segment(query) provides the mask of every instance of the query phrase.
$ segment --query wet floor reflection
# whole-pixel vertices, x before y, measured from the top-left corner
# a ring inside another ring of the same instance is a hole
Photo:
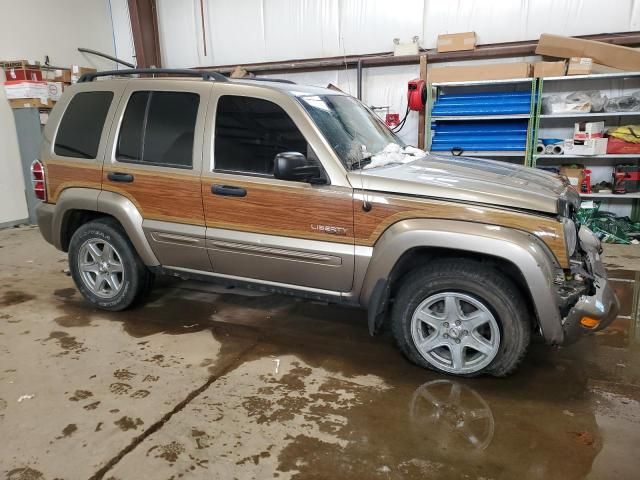
[[[411,400],[409,411],[411,427],[423,431],[429,431],[431,435],[437,442],[437,448],[443,448],[453,450],[468,449],[485,450],[490,444],[494,436],[495,426],[494,416],[489,405],[477,391],[472,388],[454,380],[443,379],[427,382],[416,389]]]
[[[281,469],[290,468],[299,472],[295,478],[382,478],[386,480],[418,478],[582,479],[590,475],[594,461],[598,457],[597,479],[609,468],[615,452],[619,471],[628,472],[635,459],[632,440],[640,442],[640,436],[606,419],[617,418],[628,405],[612,407],[612,400],[599,392],[610,392],[615,384],[639,384],[640,375],[637,362],[615,357],[622,351],[603,346],[598,336],[566,349],[553,349],[535,340],[519,371],[510,378],[455,379],[416,367],[402,357],[388,334],[372,338],[366,333],[366,314],[362,311],[271,295],[247,297],[222,289],[213,291],[172,283],[156,290],[145,308],[114,314],[92,310],[76,296],[58,296],[57,307],[64,315],[56,319],[59,326],[87,328],[107,320],[122,323],[123,332],[138,339],[151,335],[182,335],[207,330],[222,344],[222,353],[213,366],[220,369],[238,349],[235,345],[258,344],[243,362],[264,361],[273,369],[274,359],[294,355],[306,368],[285,377],[287,388],[298,386],[303,371],[319,369],[329,376],[338,375],[347,379],[371,374],[388,386],[380,390],[366,390],[342,380],[335,389],[330,381],[321,397],[338,398],[310,412],[302,408],[296,413],[310,423],[322,423],[336,415],[345,417],[345,423],[332,430],[344,447],[301,436],[291,439],[279,460]],[[630,398],[640,399],[638,386],[623,392]],[[616,434],[624,431],[629,442],[616,442]],[[340,407],[339,396],[351,399],[348,408]],[[256,435],[246,425],[243,435]],[[626,424],[636,426],[640,422],[635,417]],[[276,428],[267,422],[258,428]],[[593,385],[598,385],[598,395],[593,394]],[[255,379],[257,390],[261,379]]]

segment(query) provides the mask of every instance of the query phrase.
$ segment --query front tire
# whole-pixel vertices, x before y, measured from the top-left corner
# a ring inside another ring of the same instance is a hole
[[[118,311],[129,308],[146,295],[152,286],[153,275],[143,263],[119,223],[110,217],[89,222],[79,227],[71,238],[68,255],[70,272],[77,287],[86,300],[103,310]]]
[[[392,332],[399,347],[411,361],[421,366],[456,376],[476,376],[487,373],[496,376],[506,376],[514,371],[525,355],[530,341],[531,327],[525,301],[516,286],[496,269],[472,260],[458,259],[445,259],[435,261],[408,274],[399,289],[392,312]]]

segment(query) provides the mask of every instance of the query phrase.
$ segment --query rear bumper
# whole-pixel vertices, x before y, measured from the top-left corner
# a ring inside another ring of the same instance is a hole
[[[619,302],[613,290],[606,277],[602,277],[596,274],[594,281],[596,291],[593,296],[581,296],[574,307],[573,307],[565,318],[563,324],[563,340],[562,345],[567,345],[576,341],[585,334],[593,333],[607,327],[617,317],[619,310]],[[595,327],[591,328],[586,327],[581,324],[581,320],[584,316],[600,321]]]
[[[42,202],[37,205],[36,209],[37,223],[42,236],[49,243],[53,245],[57,248],[61,248],[55,243],[54,226],[53,228],[55,209],[55,204],[51,204]]]

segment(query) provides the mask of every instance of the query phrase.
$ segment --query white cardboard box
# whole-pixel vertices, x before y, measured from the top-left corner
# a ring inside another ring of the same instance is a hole
[[[573,140],[585,140],[595,138],[600,138],[604,137],[604,131],[605,129],[603,120],[599,122],[576,122],[574,125],[574,131]]]
[[[566,139],[564,142],[564,155],[583,155],[587,156],[594,155],[601,155],[606,154],[608,139],[606,138],[594,138],[582,141],[579,143],[575,143],[573,139]]]
[[[47,83],[48,93],[49,99],[58,102],[63,92],[63,82],[55,82],[49,81]]]
[[[49,96],[47,85],[47,82],[41,81],[8,81],[4,83],[6,95],[8,100],[29,98],[36,99],[41,99],[43,103],[47,103]]]

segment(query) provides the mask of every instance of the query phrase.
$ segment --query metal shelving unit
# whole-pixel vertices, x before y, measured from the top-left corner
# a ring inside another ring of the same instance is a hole
[[[474,157],[491,157],[489,158],[498,157],[524,157],[526,152],[524,151],[465,151],[463,156]],[[436,152],[439,154],[441,152]]]
[[[549,119],[580,119],[585,118],[608,117],[635,116],[639,116],[640,112],[576,112],[574,113],[552,114],[540,114],[538,118]]]
[[[540,78],[537,82],[537,96],[540,100],[537,105],[531,145],[532,152],[537,144],[543,130],[551,131],[550,138],[569,138],[556,134],[564,129],[572,131],[575,121],[604,120],[609,126],[640,122],[640,112],[574,112],[559,114],[542,114],[542,101],[545,96],[552,94],[565,94],[582,90],[602,90],[611,97],[640,90],[640,72],[624,72],[622,73],[602,74]],[[638,154],[606,154],[590,156],[535,154],[531,156],[530,166],[558,166],[569,163],[579,163],[592,170],[592,182],[597,183],[599,179],[606,179],[606,172],[619,163],[625,164],[634,163],[640,165],[640,153]],[[617,194],[609,193],[581,194],[583,199],[598,199],[608,202],[614,202],[617,213],[631,215],[636,221],[640,210],[640,193]]]
[[[496,121],[527,120],[526,138],[522,150],[513,151],[503,150],[464,150],[463,155],[473,157],[482,157],[516,161],[524,165],[528,165],[531,152],[531,140],[533,132],[533,113],[535,109],[536,79],[532,78],[459,82],[439,82],[429,84],[427,90],[427,106],[426,117],[427,133],[426,140],[427,150],[431,149],[433,139],[432,126],[433,122],[487,122],[487,126]],[[459,93],[490,93],[513,92],[531,92],[531,98],[529,106],[529,113],[478,115],[432,115],[434,103],[443,91]],[[434,154],[449,155],[448,151],[433,151]]]
[[[527,114],[516,114],[514,115],[479,115],[457,116],[432,116],[431,119],[433,121],[465,121],[488,120],[501,120],[524,119],[529,119],[531,115]]]
[[[625,200],[632,199],[640,199],[640,193],[615,194],[613,193],[593,193],[591,194],[581,194],[581,198],[587,199],[600,198]]]
[[[538,160],[543,159],[552,159],[556,160],[563,159],[591,159],[595,158],[604,159],[632,159],[636,159],[640,157],[640,154],[606,154],[594,156],[590,156],[565,154],[561,155],[545,154],[537,154],[535,155]]]

